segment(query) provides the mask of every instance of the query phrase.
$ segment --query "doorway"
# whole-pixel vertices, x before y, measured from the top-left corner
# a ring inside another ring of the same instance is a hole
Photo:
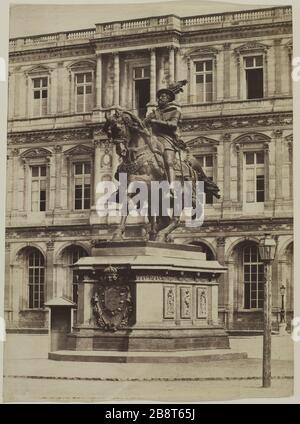
[[[135,80],[135,104],[138,114],[139,118],[145,118],[147,110],[147,104],[149,103],[150,99],[150,79],[146,78],[144,79],[139,79]]]

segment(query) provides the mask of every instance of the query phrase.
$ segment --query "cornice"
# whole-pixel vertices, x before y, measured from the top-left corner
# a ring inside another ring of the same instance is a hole
[[[237,129],[241,130],[256,127],[261,127],[273,130],[274,125],[292,129],[293,121],[293,116],[292,112],[284,112],[280,113],[276,113],[258,114],[225,116],[189,118],[183,119],[180,127],[182,132],[209,131]],[[41,143],[41,144],[48,143],[63,144],[66,142],[91,141],[99,138],[99,135],[103,135],[102,130],[104,123],[95,125],[81,127],[58,129],[41,130],[17,132],[10,132],[7,137],[8,145],[19,145]]]
[[[250,25],[238,25],[230,27],[216,27],[208,29],[200,29],[192,31],[182,31],[175,29],[164,31],[153,31],[146,33],[137,29],[134,34],[122,34],[114,35],[103,38],[96,38],[84,43],[59,46],[44,47],[36,49],[32,49],[15,51],[9,53],[11,63],[18,62],[22,57],[22,61],[39,60],[51,57],[65,58],[75,56],[95,54],[95,48],[100,49],[113,49],[122,45],[131,47],[139,46],[145,44],[150,40],[153,45],[153,35],[162,42],[175,42],[179,43],[183,46],[192,42],[205,42],[224,41],[224,38],[234,38],[238,39],[260,37],[264,35],[269,35],[290,34],[292,37],[292,21],[284,21]],[[155,42],[155,46],[159,47],[159,43]]]
[[[268,231],[273,231],[276,233],[285,232],[289,233],[293,231],[293,217],[268,218],[264,217],[250,218],[235,218],[229,219],[211,220],[207,219],[199,229],[190,230],[186,227],[180,227],[172,233],[172,238],[192,236],[196,238],[203,236],[207,236],[218,237],[222,236],[227,237],[233,237],[241,233],[254,233]],[[79,226],[77,225],[48,226],[34,227],[30,226],[26,227],[6,227],[6,241],[18,241],[24,239],[43,239],[47,240],[57,238],[61,241],[65,237],[87,237],[91,238],[94,234],[94,228],[89,224]],[[109,239],[115,228],[113,225],[106,225],[105,229],[109,231],[107,238]]]

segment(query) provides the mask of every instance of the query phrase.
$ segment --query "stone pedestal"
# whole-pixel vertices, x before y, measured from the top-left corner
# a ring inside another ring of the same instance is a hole
[[[77,323],[69,337],[68,349],[80,351],[136,351],[140,352],[163,351],[176,351],[204,349],[220,349],[229,348],[229,340],[226,332],[218,323],[218,277],[227,270],[215,261],[207,261],[204,253],[199,252],[197,247],[164,243],[135,241],[125,241],[123,242],[100,242],[94,246],[91,257],[83,257],[73,266],[78,275],[79,291]]]

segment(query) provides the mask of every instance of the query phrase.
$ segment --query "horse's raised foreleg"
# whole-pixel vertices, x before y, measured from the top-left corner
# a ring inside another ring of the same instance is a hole
[[[180,223],[180,218],[178,217],[173,217],[171,220],[170,224],[166,227],[158,232],[156,237],[156,241],[163,242],[167,242],[169,234],[175,229],[177,228]]]
[[[114,241],[118,241],[123,240],[126,226],[127,216],[122,216],[119,224],[117,229],[113,232],[112,239],[110,240]]]
[[[150,223],[149,240],[152,241],[156,240],[157,232],[157,220],[155,216],[153,216],[149,215],[148,218]]]

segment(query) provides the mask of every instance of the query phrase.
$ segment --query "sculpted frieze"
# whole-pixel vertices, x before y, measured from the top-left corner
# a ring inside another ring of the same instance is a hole
[[[263,126],[270,127],[276,125],[287,125],[291,126],[293,122],[292,114],[288,113],[289,114],[279,114],[252,116],[236,116],[228,118],[199,118],[183,120],[181,126],[181,132],[190,132],[196,130],[213,130],[220,129],[237,128],[235,129],[241,128],[257,126]]]
[[[54,142],[61,143],[69,141],[88,140],[92,139],[92,130],[88,128],[80,129],[76,129],[72,128],[67,130],[61,131],[59,130],[27,132],[17,133],[12,133],[8,135],[8,144],[18,144],[50,142]]]

